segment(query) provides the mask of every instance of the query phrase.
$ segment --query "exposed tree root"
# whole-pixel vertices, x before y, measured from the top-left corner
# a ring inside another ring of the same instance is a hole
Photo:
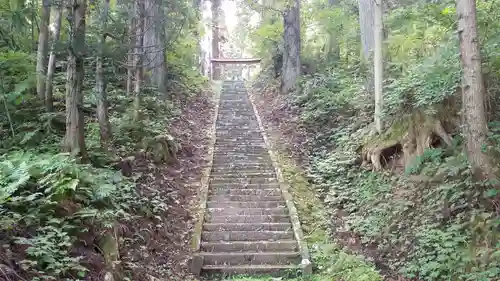
[[[382,135],[376,135],[368,138],[361,150],[362,162],[362,166],[368,167],[371,165],[372,169],[377,171],[388,167],[388,165],[391,161],[395,165],[407,167],[413,162],[415,158],[422,155],[426,149],[447,146],[452,146],[452,138],[445,129],[441,121],[437,119],[430,118],[419,113],[415,113],[409,119],[396,122]]]

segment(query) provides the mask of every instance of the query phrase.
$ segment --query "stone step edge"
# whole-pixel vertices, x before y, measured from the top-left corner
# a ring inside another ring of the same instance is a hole
[[[200,252],[200,255],[205,259],[207,264],[203,265],[213,264],[211,265],[229,265],[262,264],[292,264],[296,262],[287,259],[292,259],[296,260],[301,257],[300,252],[296,251],[279,251],[269,252],[247,251],[241,252]],[[250,260],[241,260],[241,258],[246,259],[248,256],[253,258]],[[282,262],[283,257],[286,261]]]
[[[289,212],[290,220],[292,224],[295,239],[296,239],[302,259],[301,264],[303,276],[312,274],[312,265],[308,247],[304,237],[297,209],[292,196],[289,191],[290,186],[286,183],[279,164],[278,159],[274,150],[272,143],[269,141],[266,128],[264,126],[255,102],[253,94],[247,92],[248,97],[262,135],[265,144],[268,149],[269,158],[271,158],[272,164],[275,168],[278,180],[280,183],[280,189],[282,189],[282,196],[286,203]]]
[[[203,226],[205,218],[205,215],[208,198],[210,183],[210,177],[212,166],[214,163],[214,153],[217,136],[217,132],[216,128],[219,114],[220,98],[223,86],[220,82],[213,81],[214,98],[213,99],[214,105],[211,128],[208,134],[209,139],[207,155],[207,164],[203,169],[201,173],[200,187],[199,200],[198,205],[193,207],[197,212],[193,218],[196,220],[191,241],[191,248],[194,253],[199,252],[201,247]],[[201,264],[199,264],[199,259],[194,255],[189,267],[194,275],[198,276],[201,272],[201,268],[203,265],[203,260],[201,260]]]
[[[216,274],[220,273],[225,274],[232,275],[263,274],[280,276],[283,273],[289,270],[300,270],[302,267],[295,265],[281,265],[277,264],[271,265],[266,264],[264,265],[205,265],[201,267],[201,271],[208,273]]]
[[[251,229],[254,231],[268,230],[283,231],[287,230],[292,227],[291,223],[205,223],[203,226],[204,231],[252,231],[246,229]],[[262,228],[258,230],[253,230],[253,228],[257,228]],[[253,242],[252,240],[247,242]],[[243,242],[245,241],[240,241]]]
[[[271,252],[275,250],[268,250],[268,248],[278,248],[281,246],[285,249],[292,251],[297,252],[298,248],[297,242],[294,240],[289,240],[283,239],[274,241],[261,240],[247,241],[248,240],[240,241],[203,241],[201,246],[204,252],[208,252],[210,248],[210,252],[240,252],[245,251],[240,249],[250,248],[251,246],[255,246],[256,251],[263,252]],[[225,249],[223,251],[219,251],[215,250],[217,247]],[[229,247],[227,246],[231,246],[234,248]]]

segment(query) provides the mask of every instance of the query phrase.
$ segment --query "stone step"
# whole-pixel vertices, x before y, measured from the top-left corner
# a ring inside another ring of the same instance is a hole
[[[223,143],[239,143],[243,144],[250,143],[254,143],[258,142],[264,144],[263,139],[260,135],[259,137],[252,138],[240,137],[229,138],[221,139],[217,139],[215,145],[217,145]]]
[[[261,140],[262,138],[262,133],[259,131],[239,131],[241,132],[233,131],[224,131],[220,130],[215,133],[216,138],[220,140],[230,139],[239,138],[256,139]]]
[[[281,208],[208,208],[208,215],[213,216],[211,217],[220,216],[265,216],[284,215],[284,216],[288,215],[288,210],[283,207]]]
[[[207,207],[212,208],[232,208],[230,207],[239,208],[269,208],[282,207],[286,206],[286,202],[284,201],[260,201],[256,202],[234,201],[224,201],[220,202],[216,201],[210,201],[212,202],[207,202]]]
[[[224,163],[224,166],[223,164],[217,165],[212,165],[212,172],[225,172],[223,171],[232,172],[247,171],[251,173],[266,172],[265,170],[268,170],[268,172],[274,172],[275,170],[273,165],[269,164],[241,164],[237,165],[232,163]]]
[[[254,128],[256,129],[241,127],[235,127],[233,128],[222,128],[217,130],[216,132],[217,134],[232,133],[243,133],[256,132],[260,132],[260,128]]]
[[[229,171],[225,173],[223,172],[212,172],[210,176],[215,179],[222,178],[255,178],[259,177],[266,178],[276,178],[276,173],[274,172],[266,172],[260,171],[254,172],[247,170],[244,170],[240,171]]]
[[[245,132],[220,132],[216,133],[216,136],[217,140],[221,141],[230,140],[236,138],[240,138],[242,137],[250,139],[256,139],[260,142],[262,142],[263,141],[261,133],[257,131],[247,131]]]
[[[210,187],[212,189],[230,189],[234,188],[243,189],[272,189],[276,188],[276,189],[280,188],[280,184],[278,183],[258,183],[254,184],[240,183],[226,183],[222,184],[211,184]]]
[[[291,223],[206,223],[202,226],[204,231],[291,231],[292,227]]]
[[[263,140],[261,139],[262,140],[257,140],[250,142],[243,142],[239,140],[231,141],[232,140],[226,141],[220,141],[215,144],[214,149],[221,149],[236,148],[240,149],[244,147],[251,148],[251,149],[255,148],[262,149],[266,149],[266,153],[267,151],[267,147]]]
[[[251,171],[260,171],[263,169],[272,169],[274,172],[274,167],[272,163],[268,164],[264,163],[219,163],[218,165],[214,165],[214,164],[211,166],[213,171],[216,169],[219,170],[229,171],[230,170],[239,170],[243,169]]]
[[[245,133],[222,133],[216,134],[216,138],[218,142],[232,141],[235,138],[246,138],[253,140],[251,141],[262,143],[263,141],[262,136],[260,132],[249,132]]]
[[[298,246],[296,241],[292,240],[282,240],[278,241],[246,241],[212,242],[201,242],[201,250],[208,252],[241,252],[245,251],[262,252],[285,251],[289,251],[293,252],[298,250]]]
[[[216,160],[214,158],[213,166],[211,166],[217,169],[219,169],[225,167],[230,168],[234,168],[234,167],[238,168],[243,167],[251,167],[274,168],[274,167],[270,158],[266,161],[243,161],[241,160],[228,162],[228,161],[224,162],[221,160],[214,161]]]
[[[269,156],[268,155],[256,154],[247,154],[241,153],[237,154],[235,153],[227,154],[229,153],[224,154],[215,152],[213,156],[213,160],[216,160],[221,161],[221,160],[234,162],[232,161],[254,161],[254,163],[260,163],[260,161],[262,161],[271,160]]]
[[[201,252],[200,254],[204,259],[204,265],[229,265],[256,264],[260,265],[265,264],[285,264],[300,263],[300,254],[297,252]]]
[[[300,268],[296,265],[235,265],[231,266],[227,265],[207,265],[202,267],[203,271],[209,274],[220,274],[235,275],[252,274],[280,275],[284,272],[290,270],[297,270]]]
[[[222,115],[229,115],[234,114],[237,112],[238,115],[245,115],[245,114],[250,117],[254,118],[254,112],[252,109],[248,108],[238,108],[236,111],[234,108],[227,106],[229,107],[219,107],[219,116]]]
[[[249,195],[209,195],[208,200],[212,202],[216,202],[237,201],[250,202],[255,201],[282,201],[282,196],[269,196]]]
[[[217,151],[242,151],[240,150],[247,151],[252,151],[256,150],[261,151],[264,153],[268,153],[267,147],[266,147],[264,142],[263,141],[259,144],[248,144],[235,142],[233,143],[217,144],[214,146],[214,150]]]
[[[294,239],[293,231],[218,231],[214,232],[208,231],[203,231],[202,234],[202,241],[206,242],[229,241],[276,241],[281,240]]]
[[[235,132],[243,131],[248,132],[248,131],[252,132],[257,132],[260,130],[258,126],[257,125],[251,126],[244,126],[236,124],[229,126],[216,126],[216,130],[221,131],[232,131],[230,132],[237,131]]]
[[[239,173],[241,172],[256,173],[260,172],[266,174],[271,173],[275,173],[275,169],[272,167],[263,167],[260,169],[244,167],[221,167],[217,166],[219,167],[213,167],[211,171],[211,174],[217,173],[221,173],[225,172],[230,173]]]
[[[291,221],[288,215],[223,215],[225,214],[218,215],[214,215],[206,214],[206,222],[217,223],[269,223],[273,222],[280,223],[286,223]],[[239,240],[245,240],[244,238]]]
[[[214,153],[214,157],[239,157],[243,158],[254,157],[260,157],[267,158],[269,157],[267,149],[263,148],[240,147],[229,147],[227,148],[215,148]]]
[[[273,165],[272,161],[270,157],[266,159],[229,159],[221,157],[218,157],[213,159],[213,166],[217,167],[226,166],[265,166],[272,167]]]
[[[215,149],[213,157],[216,158],[222,158],[243,159],[270,159],[269,155],[267,154],[267,150],[261,149],[237,149],[234,148],[230,149]]]
[[[265,152],[267,151],[259,151],[255,152],[249,151],[221,151],[215,150],[214,153],[214,158],[221,158],[242,159],[270,159],[270,156]]]
[[[276,188],[274,189],[250,189],[230,188],[219,188],[215,189],[211,189],[210,194],[217,195],[251,195],[270,196],[279,196],[282,194],[280,189]]]
[[[236,130],[240,129],[249,130],[259,130],[259,127],[257,122],[253,123],[247,121],[247,120],[243,120],[246,122],[231,121],[227,123],[220,123],[216,124],[216,129],[227,130]]]
[[[248,184],[269,183],[278,183],[276,177],[262,178],[264,177],[227,177],[223,178],[221,177],[217,177],[217,178],[212,176],[210,180],[210,184],[216,184],[214,185],[221,184]]]

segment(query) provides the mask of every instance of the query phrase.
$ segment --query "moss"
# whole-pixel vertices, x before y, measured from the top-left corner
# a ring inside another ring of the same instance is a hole
[[[405,117],[394,121],[388,129],[382,134],[372,134],[365,137],[363,142],[363,146],[376,147],[386,147],[394,145],[396,143],[400,142],[408,131],[411,125],[411,117],[407,116]]]
[[[302,176],[302,171],[295,166],[292,160],[282,154],[277,154],[277,160],[281,168],[284,177],[286,181],[290,186],[290,192],[294,198],[294,202],[298,211],[305,238],[308,244],[323,243],[327,243],[329,239],[327,227],[327,216],[325,211],[322,207],[322,203],[319,198],[315,195],[315,191],[310,189],[311,187],[306,178]]]
[[[298,281],[335,281],[339,280],[352,281],[374,281],[383,280],[377,270],[371,265],[365,262],[362,258],[346,253],[337,245],[330,240],[329,217],[321,201],[317,196],[314,188],[303,175],[303,171],[295,165],[293,160],[285,154],[277,153],[277,159],[285,179],[290,185],[290,193],[293,195],[295,204],[301,220],[301,224],[306,240],[312,249],[312,254],[313,264],[316,269],[316,274],[300,279],[291,279]]]

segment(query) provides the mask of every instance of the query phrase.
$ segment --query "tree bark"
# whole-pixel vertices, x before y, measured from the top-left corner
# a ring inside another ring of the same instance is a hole
[[[40,25],[38,42],[37,61],[36,69],[37,73],[37,93],[39,98],[42,103],[45,102],[45,89],[46,77],[47,61],[48,45],[49,35],[50,13],[51,4],[50,6],[50,0],[43,0],[42,5],[43,5],[41,13],[41,21]]]
[[[136,43],[136,38],[137,20],[135,15],[131,15],[129,33],[129,44],[127,58],[127,71],[126,92],[127,94],[131,94],[133,93],[134,85],[134,81],[135,59],[134,53],[135,49],[134,46]]]
[[[483,148],[487,143],[486,138],[488,131],[485,109],[485,91],[481,69],[481,62],[479,41],[477,29],[476,8],[476,0],[458,0],[456,5],[458,20],[458,32],[460,44],[461,59],[463,70],[462,90],[463,116],[463,131],[466,141],[466,149],[467,155],[475,176],[480,179],[490,178],[494,177],[492,164],[491,160]]]
[[[134,101],[133,104],[133,121],[136,122],[139,120],[140,106],[140,100],[141,86],[143,82],[143,77],[144,69],[143,65],[144,57],[144,40],[145,18],[144,3],[138,2],[136,7],[137,11],[137,15],[136,42],[136,50],[135,67],[136,65],[135,74]]]
[[[362,48],[362,59],[368,61],[374,48],[374,14],[375,4],[374,0],[359,0],[359,11],[360,29],[360,33]]]
[[[383,129],[382,117],[383,103],[383,0],[373,0],[376,1],[374,8],[374,23],[375,21],[374,32],[374,77],[375,109],[374,116],[375,126],[378,133],[381,134]]]
[[[104,52],[106,36],[105,33],[107,25],[108,14],[109,8],[109,0],[104,0],[101,15],[101,32],[98,45],[98,54],[96,60],[96,84],[97,106],[97,116],[99,124],[100,132],[100,139],[102,147],[107,150],[111,136],[111,126],[109,121],[108,112],[108,104],[106,90],[106,81],[105,81],[103,64],[104,58]]]
[[[66,94],[66,131],[64,145],[64,150],[75,154],[79,154],[83,159],[87,159],[84,134],[83,96],[84,62],[83,58],[85,49],[85,36],[86,28],[85,24],[86,8],[86,0],[74,0],[72,7],[72,18],[69,51],[67,75]]]
[[[212,7],[211,5],[212,13],[212,58],[220,58],[220,52],[219,48],[220,40],[220,32],[221,10],[221,5],[220,0],[212,0]],[[221,66],[216,63],[211,63],[212,67],[212,80],[219,80],[221,77]]]
[[[164,12],[161,0],[145,0],[144,3],[145,14],[144,31],[144,43],[145,49],[144,62],[147,75],[144,78],[149,84],[155,86],[159,92],[166,94],[166,59],[165,54],[166,50],[165,19],[166,16]]]
[[[372,60],[372,53],[374,49],[374,18],[375,0],[358,0],[359,8],[360,33],[361,43],[361,60],[364,66],[368,67],[368,73],[366,77],[365,86],[370,98],[372,98],[372,96],[374,85],[373,74],[374,72]]]
[[[296,84],[300,75],[301,68],[300,59],[300,50],[301,46],[300,35],[300,0],[296,0],[289,6],[288,6],[283,16],[284,22],[284,27],[283,40],[284,44],[283,53],[283,65],[281,79],[281,92],[284,94],[290,93],[291,91],[295,90]]]
[[[56,54],[56,47],[59,42],[60,38],[61,25],[63,9],[64,3],[61,3],[58,7],[55,17],[54,36],[51,48],[49,60],[48,64],[47,77],[45,91],[45,104],[47,112],[53,112],[53,80],[55,72]]]

